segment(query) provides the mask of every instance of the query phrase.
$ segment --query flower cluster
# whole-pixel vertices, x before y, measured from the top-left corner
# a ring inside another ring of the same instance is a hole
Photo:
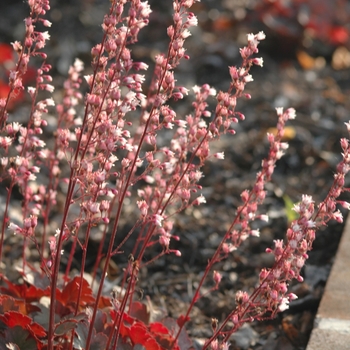
[[[344,178],[350,169],[350,149],[349,140],[341,138],[341,146],[343,150],[343,159],[338,165],[333,184],[325,200],[315,209],[314,202],[311,196],[303,195],[301,202],[295,205],[293,209],[300,216],[291,223],[286,233],[286,241],[280,240],[275,240],[273,249],[267,248],[267,253],[274,254],[275,263],[271,269],[262,269],[259,276],[259,284],[251,295],[246,292],[240,291],[236,292],[236,309],[232,311],[222,324],[215,330],[214,334],[206,343],[205,347],[214,345],[218,335],[225,335],[222,344],[226,344],[230,334],[239,328],[243,323],[266,318],[274,318],[278,312],[282,312],[289,308],[289,303],[297,298],[296,294],[288,292],[288,284],[293,278],[302,283],[301,270],[308,258],[308,253],[312,248],[316,230],[326,225],[329,220],[336,220],[342,223],[342,215],[336,207],[340,203],[346,210],[350,208],[350,203],[338,199],[342,192],[346,191]],[[294,118],[295,114],[293,110],[287,110],[284,115]],[[233,323],[229,330],[224,330],[229,321]],[[282,110],[278,108],[278,115],[283,116]],[[346,123],[350,133],[350,124]]]
[[[268,157],[262,161],[262,170],[257,173],[256,180],[251,191],[245,190],[241,195],[243,202],[243,204],[237,208],[237,215],[233,221],[228,234],[226,236],[226,242],[222,244],[222,252],[226,255],[233,250],[237,249],[244,240],[250,236],[259,236],[259,230],[250,228],[250,223],[257,219],[268,221],[268,215],[257,215],[258,208],[263,202],[266,196],[265,185],[270,180],[274,170],[276,162],[283,156],[284,152],[288,147],[288,144],[282,141],[285,125],[287,121],[295,118],[295,110],[291,108],[287,109],[284,113],[282,108],[277,108],[278,121],[277,126],[277,131],[276,135],[272,134],[268,134],[268,140],[270,144],[270,149]]]
[[[269,270],[264,268],[260,274],[260,293],[266,295],[270,296],[267,305],[273,315],[278,311],[283,311],[288,308],[289,302],[297,297],[291,293],[287,294],[288,280],[295,279],[302,283],[303,279],[300,273],[302,268],[308,258],[307,252],[312,249],[312,245],[315,238],[315,231],[320,227],[326,225],[329,220],[334,220],[342,222],[342,213],[336,208],[338,203],[349,209],[349,202],[336,200],[344,190],[344,177],[350,169],[349,142],[347,139],[342,139],[341,144],[343,151],[343,159],[336,168],[338,172],[334,175],[335,179],[326,199],[320,204],[317,210],[315,210],[314,203],[311,196],[303,195],[300,203],[294,205],[294,210],[300,217],[292,222],[286,233],[286,244],[281,240],[275,240],[275,245],[274,249],[267,249],[267,252],[275,254],[275,265]]]
[[[38,23],[49,28],[52,24],[47,20],[42,18],[50,8],[48,0],[32,0],[28,2],[30,7],[30,16],[25,19],[25,37],[22,43],[16,41],[11,45],[18,56],[18,61],[14,68],[9,71],[9,92],[6,98],[0,98],[0,134],[0,149],[1,163],[4,170],[0,176],[0,181],[9,178],[8,198],[11,198],[14,186],[18,185],[23,196],[22,213],[24,218],[39,216],[43,206],[41,186],[31,186],[36,180],[42,164],[46,160],[48,152],[45,148],[45,142],[40,138],[47,123],[43,116],[54,103],[53,98],[48,98],[38,101],[38,91],[42,90],[52,93],[55,88],[51,84],[52,78],[49,73],[51,66],[45,62],[46,54],[42,51],[50,37],[47,31],[43,32],[36,30]],[[27,71],[29,62],[32,57],[38,57],[42,59],[42,64],[37,71],[35,87],[30,86],[27,90],[32,103],[30,114],[25,126],[15,122],[8,122],[9,115],[7,110],[11,100],[24,91],[23,78]],[[16,229],[17,234],[21,232],[25,237],[34,237],[34,230],[36,225],[28,224],[28,219],[24,219],[24,229]],[[9,219],[9,204],[7,200],[3,216],[0,249],[0,260],[2,255],[2,244],[4,237],[5,224]]]
[[[45,27],[49,27],[52,25],[48,20],[41,18],[50,8],[48,0],[43,1],[39,0],[30,0],[29,4],[31,12],[29,17],[25,19],[25,38],[23,44],[17,41],[12,44],[14,51],[18,54],[19,58],[15,69],[9,72],[9,83],[10,91],[7,98],[0,98],[0,128],[4,126],[8,117],[7,108],[10,100],[21,91],[24,90],[23,81],[23,77],[27,71],[30,58],[36,56],[46,59],[46,54],[40,50],[46,45],[46,41],[50,39],[50,37],[47,31],[43,32],[34,30],[39,21]],[[42,68],[38,72],[38,87],[44,90],[53,92],[53,86],[47,83],[52,81],[51,76],[42,73],[49,71],[50,66],[44,64]]]

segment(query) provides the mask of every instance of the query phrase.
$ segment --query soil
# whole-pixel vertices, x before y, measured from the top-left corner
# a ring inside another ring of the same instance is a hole
[[[178,217],[173,232],[182,238],[171,247],[182,252],[181,258],[169,255],[140,270],[139,285],[158,311],[176,317],[185,311],[203,270],[232,219],[240,202],[239,194],[252,185],[262,160],[269,150],[265,133],[277,123],[275,107],[295,107],[298,117],[289,124],[287,139],[290,145],[287,153],[277,165],[272,181],[268,186],[268,195],[261,213],[269,213],[270,221],[260,227],[261,235],[247,240],[229,259],[214,267],[224,275],[219,290],[199,300],[191,316],[191,322],[187,328],[196,348],[200,349],[204,339],[211,335],[211,318],[222,320],[234,306],[235,293],[239,290],[251,291],[255,286],[260,269],[271,266],[273,262],[265,250],[273,245],[273,239],[283,239],[288,224],[286,199],[298,202],[303,194],[311,194],[317,203],[325,197],[332,182],[336,164],[340,158],[339,139],[347,136],[345,124],[349,118],[350,103],[347,97],[350,89],[350,72],[348,65],[336,70],[332,60],[335,48],[325,44],[322,53],[306,51],[299,36],[278,36],[262,24],[235,20],[232,14],[235,9],[225,6],[225,2],[207,0],[197,4],[193,10],[198,16],[200,25],[194,30],[186,45],[191,59],[180,66],[177,75],[178,82],[188,87],[198,84],[208,83],[218,90],[225,90],[229,84],[228,66],[240,64],[239,48],[245,45],[246,33],[265,30],[268,39],[260,44],[264,67],[254,68],[252,72],[254,80],[246,86],[253,99],[240,101],[237,110],[245,114],[246,120],[238,124],[236,136],[224,136],[214,147],[225,152],[225,160],[208,163],[204,170],[205,176],[201,184],[208,204]],[[246,325],[231,338],[232,350],[294,350],[305,349],[322,294],[341,236],[343,225],[331,222],[325,229],[319,232],[303,274],[305,279],[303,283],[292,283],[289,289],[300,297],[290,304],[290,308],[275,319]],[[61,84],[70,64],[79,56],[89,68],[90,47],[101,39],[100,23],[108,6],[108,1],[57,0],[52,2],[52,10],[48,17],[53,23],[50,33],[52,37],[47,52],[53,66],[54,81]],[[156,52],[165,50],[167,43],[166,28],[171,18],[167,2],[150,1],[154,10],[148,32],[141,35],[139,43],[132,48],[135,59],[151,63]],[[26,7],[21,1],[3,1],[0,6],[0,42],[20,41]],[[125,265],[125,256],[117,256],[114,261],[116,265],[116,278],[109,281],[111,287],[118,284],[120,272]],[[8,250],[4,259],[5,265],[14,265],[21,254]],[[88,266],[92,266],[97,242],[90,243]],[[188,97],[180,108],[180,114],[189,109],[191,101]],[[7,236],[5,244],[13,244],[13,238]],[[23,110],[19,108],[12,113],[22,114]],[[125,218],[125,231],[130,224]],[[5,198],[0,191],[1,202]],[[58,88],[56,97],[62,92]]]

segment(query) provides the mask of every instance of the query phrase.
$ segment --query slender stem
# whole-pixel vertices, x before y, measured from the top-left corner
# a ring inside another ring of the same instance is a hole
[[[14,185],[14,181],[11,181],[9,188],[8,187],[7,192],[5,208],[3,215],[2,225],[1,229],[0,248],[0,263],[2,260],[2,254],[3,246],[5,231],[5,227],[7,227],[7,224],[9,220],[8,213],[10,200],[11,198],[12,192]]]
[[[87,126],[88,113],[88,109],[89,105],[87,103],[85,107],[84,117],[73,160],[73,162],[71,165],[71,171],[69,179],[69,183],[65,205],[64,212],[61,224],[61,230],[58,239],[57,246],[57,250],[53,265],[52,279],[51,288],[51,294],[50,313],[49,320],[48,343],[48,350],[53,350],[53,336],[55,320],[56,291],[59,271],[60,259],[60,252],[62,248],[63,240],[63,234],[67,220],[68,216],[69,208],[72,203],[73,194],[77,181],[76,173],[78,175],[80,170],[81,164],[76,171],[75,167],[80,153],[81,145],[85,127]],[[98,70],[98,66],[96,66],[94,70],[90,91],[91,92],[94,86]],[[99,54],[98,59],[99,60],[102,54],[102,50],[103,44],[106,40],[107,35],[105,33],[102,40],[101,50]],[[88,142],[87,141],[85,151],[82,152],[80,159],[81,161],[84,157],[85,153],[88,146]]]
[[[201,278],[197,288],[190,304],[184,318],[185,320],[188,318],[191,311],[194,305],[197,301],[200,296],[200,290],[202,287],[204,282],[215,263],[219,261],[220,254],[222,253],[223,245],[227,240],[231,232],[236,225],[240,220],[241,215],[243,211],[254,198],[256,193],[254,191],[250,191],[248,197],[245,201],[243,205],[239,208],[236,214],[234,219],[226,232],[212,257],[209,261],[206,268],[204,273]],[[263,168],[257,178],[255,183],[260,183],[266,176],[266,169]],[[175,345],[178,338],[183,327],[185,323],[181,324],[174,341],[173,346]],[[268,159],[275,162],[278,160],[272,157],[270,152]],[[276,142],[280,140],[274,141]],[[214,333],[218,334],[217,332]]]

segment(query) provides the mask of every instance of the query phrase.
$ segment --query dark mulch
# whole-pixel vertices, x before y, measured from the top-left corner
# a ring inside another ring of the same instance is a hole
[[[344,122],[348,121],[350,78],[349,70],[334,70],[330,63],[332,48],[329,48],[326,64],[319,69],[303,70],[296,56],[299,42],[285,37],[285,48],[273,41],[277,38],[272,33],[261,45],[261,55],[264,59],[264,68],[253,68],[254,81],[246,89],[253,96],[251,101],[239,101],[238,110],[245,114],[246,120],[237,126],[237,136],[223,137],[215,147],[225,151],[225,160],[208,163],[204,169],[203,190],[208,204],[176,219],[175,231],[182,239],[172,246],[182,252],[182,257],[167,256],[140,271],[139,285],[157,307],[163,307],[169,315],[176,317],[185,310],[207,262],[235,214],[241,191],[250,187],[268,149],[265,134],[277,121],[274,107],[295,107],[298,118],[290,123],[289,149],[285,157],[279,162],[272,180],[268,187],[268,196],[263,211],[269,214],[270,222],[261,228],[261,237],[248,239],[230,258],[216,267],[224,276],[219,290],[200,300],[194,310],[188,329],[199,348],[202,340],[211,334],[211,318],[222,320],[234,305],[235,292],[241,289],[250,291],[255,286],[260,268],[271,266],[273,262],[264,250],[273,245],[273,240],[283,238],[287,225],[285,197],[296,203],[304,193],[313,195],[317,203],[324,198],[332,182],[335,166],[340,157],[339,138],[347,136]],[[331,222],[327,228],[319,232],[304,272],[305,283],[292,285],[290,289],[300,297],[275,320],[247,325],[232,338],[232,349],[279,350],[305,349],[317,309],[337,248],[343,226]],[[232,10],[220,5],[220,1],[203,1],[195,7],[201,23],[187,43],[191,60],[180,66],[177,77],[179,82],[189,87],[207,82],[219,89],[227,89],[229,82],[228,65],[240,64],[238,48],[245,44],[245,33],[268,29],[257,25],[253,28],[247,23],[233,23],[231,27],[218,26],[218,9],[223,19],[230,16]],[[53,23],[51,45],[46,49],[54,67],[54,78],[60,82],[77,55],[88,64],[90,46],[101,38],[100,24],[109,1],[55,0],[50,16]],[[155,5],[149,32],[141,35],[140,42],[132,49],[136,59],[151,62],[155,52],[166,49],[165,27],[169,24],[170,14],[166,2],[149,1]],[[12,41],[21,37],[25,5],[20,1],[1,1],[0,41]],[[115,261],[120,272],[125,264],[125,256],[118,256]],[[189,97],[180,108],[182,112],[188,110],[191,101]],[[93,262],[94,242],[90,243],[89,259]],[[14,259],[14,252],[8,251],[5,259]],[[118,284],[118,273],[111,285]],[[129,223],[125,220],[125,230]]]

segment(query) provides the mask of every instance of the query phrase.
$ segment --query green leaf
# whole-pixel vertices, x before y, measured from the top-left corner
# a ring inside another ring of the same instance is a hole
[[[283,198],[285,206],[285,210],[288,222],[289,223],[290,223],[298,218],[298,214],[293,210],[293,208],[295,204],[288,195],[284,194],[282,198]]]

